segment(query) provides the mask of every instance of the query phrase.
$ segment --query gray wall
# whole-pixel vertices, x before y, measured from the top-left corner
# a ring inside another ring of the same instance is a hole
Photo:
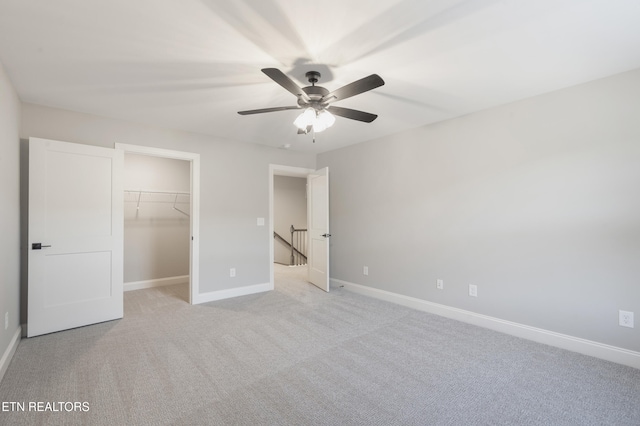
[[[283,176],[274,176],[274,231],[289,241],[291,236],[289,227],[293,224],[296,229],[306,229],[307,225],[307,209],[306,186],[306,178]],[[290,264],[290,250],[288,247],[277,240],[274,240],[274,259],[276,263]]]
[[[190,199],[189,195],[178,195],[177,200],[173,194],[125,193],[124,212],[124,283],[180,276],[189,275],[190,225],[190,218],[173,208],[176,201],[176,208],[189,214]],[[190,162],[181,160],[125,153],[124,170],[124,188],[129,190],[190,192]]]
[[[366,143],[318,155],[318,167],[330,166],[331,266],[332,278],[364,285],[494,317],[633,350],[640,351],[640,323],[633,329],[618,326],[618,310],[640,311],[640,70],[623,74]],[[468,296],[468,284],[478,285],[478,298]],[[435,289],[438,278],[444,279],[444,290]],[[369,276],[362,276],[363,265],[369,266]]]
[[[200,293],[266,283],[270,282],[270,249],[272,242],[268,226],[256,226],[257,217],[263,217],[269,224],[269,163],[308,168],[315,168],[315,156],[262,146],[230,142],[198,134],[167,130],[53,108],[23,103],[21,138],[38,137],[113,148],[115,142],[196,153],[200,154],[201,165],[200,226]],[[237,276],[230,279],[228,270],[232,267],[236,268]]]
[[[20,148],[19,139],[20,117],[20,101],[1,63],[0,64],[0,359],[7,349],[20,324],[20,189],[19,185],[20,177]],[[9,327],[5,330],[5,315],[8,311],[9,317]]]

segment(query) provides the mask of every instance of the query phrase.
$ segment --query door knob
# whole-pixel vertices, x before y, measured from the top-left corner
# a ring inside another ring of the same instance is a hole
[[[42,245],[42,243],[32,243],[32,250],[39,250],[43,248],[51,247],[51,245]]]
[[[327,238],[331,236],[331,234],[327,233],[323,234],[320,236]]]

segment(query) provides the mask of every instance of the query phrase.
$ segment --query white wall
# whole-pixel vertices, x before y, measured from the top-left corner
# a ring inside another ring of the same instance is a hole
[[[200,210],[200,294],[270,283],[270,250],[272,239],[267,226],[257,226],[257,217],[266,218],[265,223],[269,223],[269,163],[308,168],[315,168],[315,156],[262,146],[230,142],[203,135],[178,131],[172,131],[53,108],[23,103],[21,138],[38,137],[113,148],[115,142],[154,147],[200,154],[201,167]],[[233,279],[229,275],[229,270],[233,266],[238,273]]]
[[[19,328],[20,302],[20,173],[19,167],[20,161],[20,143],[19,139],[20,117],[20,101],[1,63],[0,64],[0,380],[10,359],[12,346]],[[8,312],[8,328],[5,329],[5,316]]]
[[[178,195],[177,199],[173,194],[132,193],[125,192],[124,213],[124,283],[128,283],[189,275],[190,218],[181,212],[189,213],[189,195]],[[173,191],[190,194],[190,162],[186,161],[152,156],[125,153],[123,186],[127,190],[156,191]],[[175,207],[181,211],[173,209],[175,200]]]
[[[297,229],[306,229],[307,223],[306,178],[293,177],[287,176],[274,176],[274,231],[290,242],[291,235],[290,230],[291,224]],[[274,258],[275,262],[289,265],[291,252],[288,247],[277,240],[274,240]]]
[[[388,137],[319,155],[318,167],[329,166],[331,191],[331,269],[333,278],[522,324],[640,352],[640,69],[623,74]],[[618,326],[618,309],[635,311],[636,327],[632,329]],[[468,296],[468,284],[478,285],[478,297]],[[444,279],[444,290],[436,290],[437,278]],[[369,266],[369,276],[362,275],[363,265]]]

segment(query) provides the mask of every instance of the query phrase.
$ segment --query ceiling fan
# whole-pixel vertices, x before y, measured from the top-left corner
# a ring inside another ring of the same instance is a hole
[[[333,102],[341,100],[372,90],[385,84],[382,78],[376,74],[358,80],[331,92],[323,87],[315,85],[321,76],[318,71],[309,71],[305,75],[311,85],[302,88],[277,68],[267,68],[260,70],[278,84],[297,97],[297,105],[242,111],[238,111],[239,115],[248,115],[279,111],[300,109],[304,110],[294,122],[298,129],[298,134],[306,134],[310,132],[321,132],[335,123],[335,115],[354,120],[369,123],[376,119],[377,115],[353,109],[339,107],[331,105]]]

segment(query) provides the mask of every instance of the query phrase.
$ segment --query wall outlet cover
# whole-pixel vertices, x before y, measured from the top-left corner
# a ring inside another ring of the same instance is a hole
[[[620,310],[619,313],[619,325],[623,327],[634,328],[634,314],[633,312]]]
[[[437,279],[436,284],[437,289],[438,289],[442,290],[444,285],[442,279]]]
[[[469,295],[473,297],[477,297],[478,296],[478,292],[477,285],[473,285],[471,283],[469,286]]]

